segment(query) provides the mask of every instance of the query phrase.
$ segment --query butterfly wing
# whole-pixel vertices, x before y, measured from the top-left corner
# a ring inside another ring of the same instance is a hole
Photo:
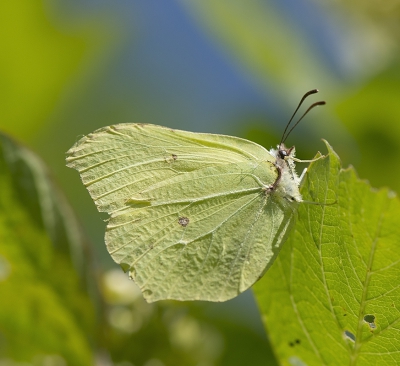
[[[110,213],[105,239],[108,250],[115,261],[125,270],[129,270],[132,278],[140,287],[147,301],[166,299],[223,301],[233,297],[250,287],[272,263],[293,221],[293,210],[281,205],[274,195],[266,192],[265,187],[273,183],[277,177],[276,169],[272,163],[275,159],[266,149],[247,140],[221,135],[191,133],[153,125],[133,124],[121,124],[100,129],[78,141],[67,153],[67,165],[79,171],[83,182],[100,211]]]

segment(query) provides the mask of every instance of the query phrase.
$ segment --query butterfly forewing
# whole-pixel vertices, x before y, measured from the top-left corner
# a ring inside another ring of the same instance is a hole
[[[68,153],[67,164],[80,172],[83,181],[100,211],[107,211],[111,217],[107,226],[106,239],[107,247],[114,260],[131,273],[132,277],[141,288],[146,299],[152,301],[163,299],[224,301],[235,296],[250,287],[271,264],[293,220],[293,208],[281,204],[281,198],[265,190],[277,179],[275,159],[266,149],[250,141],[228,136],[185,132],[152,125],[124,124],[101,129],[80,140]]]

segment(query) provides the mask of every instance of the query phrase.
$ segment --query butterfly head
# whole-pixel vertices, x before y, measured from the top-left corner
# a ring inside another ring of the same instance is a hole
[[[287,148],[282,142],[279,146],[278,144],[277,154],[281,159],[286,160],[290,158],[295,156],[295,148],[293,145],[291,148]]]

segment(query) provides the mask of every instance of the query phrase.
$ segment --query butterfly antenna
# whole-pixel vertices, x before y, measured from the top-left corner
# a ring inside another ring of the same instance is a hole
[[[295,124],[288,132],[286,136],[282,141],[281,143],[284,143],[286,139],[290,134],[292,131],[299,123],[305,116],[306,115],[307,115],[309,111],[315,107],[323,105],[327,104],[326,103],[325,101],[319,101],[314,103],[309,107]]]
[[[286,127],[282,135],[280,145],[284,142],[289,135],[293,128],[286,134],[287,129],[288,129],[292,121],[298,110],[304,101],[308,96],[313,94],[318,93],[318,89],[313,89],[304,94],[293,114],[290,119],[286,126]],[[296,123],[295,127],[298,123],[299,123],[301,119]],[[308,111],[301,117],[302,119],[304,116]]]

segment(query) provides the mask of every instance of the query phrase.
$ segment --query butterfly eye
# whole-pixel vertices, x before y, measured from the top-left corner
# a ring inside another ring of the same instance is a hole
[[[287,151],[285,150],[279,150],[279,154],[280,158],[284,159],[287,155],[288,157]]]

